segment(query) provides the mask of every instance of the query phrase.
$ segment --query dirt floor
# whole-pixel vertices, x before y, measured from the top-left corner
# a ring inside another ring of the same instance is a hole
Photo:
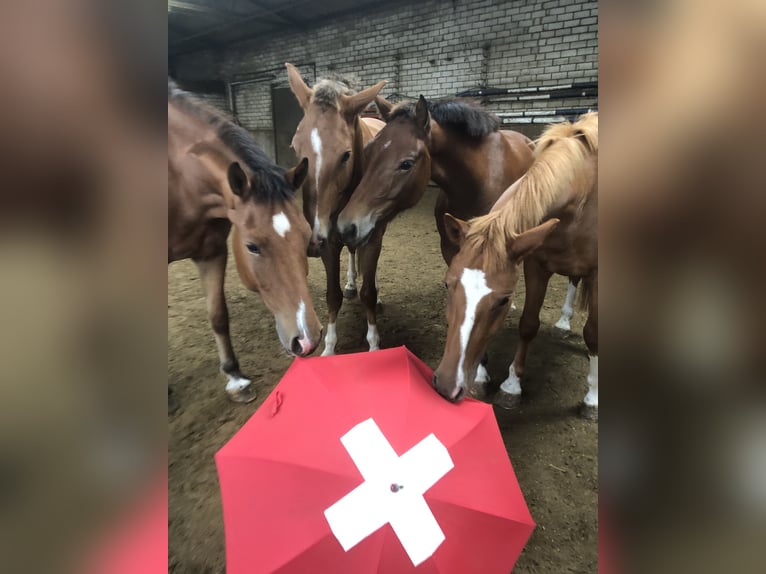
[[[233,340],[243,370],[258,385],[259,399],[248,405],[235,405],[226,399],[223,378],[218,375],[217,355],[195,266],[188,260],[170,265],[168,276],[168,378],[183,406],[169,421],[169,571],[179,574],[225,572],[224,535],[214,453],[243,425],[277,383],[291,361],[279,345],[273,319],[257,295],[246,290],[239,281],[233,261],[229,263],[226,287]],[[577,417],[577,406],[586,392],[587,356],[581,334],[585,316],[576,311],[570,335],[553,328],[567,289],[566,278],[553,277],[541,316],[542,326],[529,354],[522,407],[513,413],[494,408],[513,465],[537,527],[513,571],[523,573],[597,572],[598,424]],[[378,277],[384,309],[379,321],[382,348],[405,345],[431,367],[438,365],[446,332],[443,278],[445,270],[433,217],[435,190],[431,189],[418,206],[391,223],[385,236]],[[490,345],[489,373],[497,385],[505,378],[517,340],[517,325],[525,291],[521,280],[515,299],[519,309],[511,312],[504,329]],[[367,351],[365,315],[359,299],[344,302],[338,322],[338,353]],[[323,266],[317,258],[310,260],[310,286],[320,320],[326,325]]]

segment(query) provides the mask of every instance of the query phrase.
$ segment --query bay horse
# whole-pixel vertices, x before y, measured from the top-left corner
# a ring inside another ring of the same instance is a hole
[[[442,188],[435,209],[436,224],[440,235],[442,254],[448,266],[459,248],[450,238],[443,225],[444,214],[448,211],[464,219],[486,214],[505,189],[525,173],[533,161],[533,142],[521,133],[499,129],[500,119],[469,100],[450,99],[429,102],[421,95],[417,102],[404,102],[394,106],[382,97],[375,97],[376,104],[386,124],[365,148],[366,169],[356,189],[338,218],[338,228],[343,241],[349,245],[362,248],[380,225],[387,225],[397,214],[416,205],[424,195],[429,179],[433,180]],[[490,379],[483,363],[477,374],[477,381],[486,382]]]
[[[227,257],[227,238],[233,224],[232,245],[239,277],[248,289],[259,292],[275,318],[279,339],[288,353],[307,357],[319,345],[322,329],[314,309],[307,282],[308,266],[307,258],[310,230],[296,203],[294,189],[300,186],[309,168],[305,158],[293,169],[286,171],[272,163],[247,131],[233,123],[221,113],[168,82],[168,263],[189,258],[196,264],[206,296],[208,314],[216,340],[221,370],[227,378],[226,393],[235,402],[250,402],[256,395],[250,380],[242,374],[231,341],[224,286]]]
[[[343,245],[336,226],[336,218],[359,183],[364,170],[364,147],[385,124],[374,118],[361,118],[360,115],[385,85],[385,80],[357,93],[344,82],[322,78],[312,88],[307,85],[294,65],[286,63],[289,85],[304,113],[291,143],[298,156],[309,157],[308,175],[303,183],[303,207],[305,219],[312,225],[312,247],[320,255],[326,271],[326,297],[329,316],[323,356],[334,354],[337,341],[336,321],[344,296],[351,298],[356,297],[356,256],[363,279],[360,297],[366,309],[368,328],[366,337],[370,352],[379,349],[379,334],[377,328],[378,289],[376,282],[376,271],[386,225],[382,224],[376,227],[366,245],[358,249],[350,248],[347,281],[344,291],[340,285],[340,257]]]
[[[489,214],[466,222],[446,213],[444,225],[452,240],[460,246],[460,251],[452,260],[445,279],[448,290],[447,318],[449,327],[443,357],[433,376],[433,383],[438,392],[450,400],[461,400],[490,339],[503,323],[519,274],[518,264],[523,261],[527,296],[519,324],[520,342],[506,380],[501,385],[495,402],[510,408],[519,402],[528,345],[539,329],[539,314],[550,277],[554,273],[583,279],[582,301],[589,311],[583,333],[590,359],[590,369],[587,379],[589,389],[583,400],[584,415],[596,416],[598,407],[597,275],[598,267],[597,217],[598,114],[590,113],[573,122],[550,126],[537,141],[534,163],[524,177],[515,183],[501,196]]]

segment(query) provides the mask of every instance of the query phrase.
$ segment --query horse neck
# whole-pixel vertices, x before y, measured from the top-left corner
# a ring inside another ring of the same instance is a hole
[[[221,141],[217,134],[215,129],[193,114],[186,113],[173,106],[169,106],[169,126],[168,135],[171,160],[176,160],[186,156],[193,156],[203,165],[217,183],[216,189],[220,194],[228,207],[234,204],[234,198],[228,183],[227,171],[231,163],[239,160],[232,150]]]
[[[366,145],[377,133],[381,127],[372,125],[368,123],[358,116],[356,116],[354,122],[353,153],[354,162],[351,180],[348,191],[351,191],[357,187],[362,178],[364,171],[364,149]]]
[[[507,186],[512,182],[502,173],[489,173],[494,168],[504,172],[505,148],[507,144],[502,137],[488,137],[479,142],[471,142],[453,135],[446,130],[440,129],[439,141],[430,140],[429,145],[429,152],[431,156],[431,179],[438,184],[447,196],[450,212],[464,219],[486,213]],[[493,159],[487,161],[491,154]]]
[[[571,172],[554,174],[555,178],[552,186],[539,185],[539,174],[551,171],[544,161],[539,161],[531,167],[528,172],[505,192],[492,208],[493,212],[498,211],[505,228],[515,233],[520,233],[538,225],[550,217],[558,217],[567,209],[575,207],[577,211],[581,211],[587,199],[597,191],[597,156],[591,156],[579,165]]]

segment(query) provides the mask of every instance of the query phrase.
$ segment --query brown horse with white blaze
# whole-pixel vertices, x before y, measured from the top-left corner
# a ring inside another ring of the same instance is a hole
[[[312,247],[321,257],[326,271],[327,289],[326,294],[329,316],[323,355],[334,355],[337,340],[336,321],[344,295],[350,298],[356,296],[356,255],[363,279],[360,295],[366,309],[368,326],[367,339],[371,351],[379,349],[376,306],[379,301],[376,280],[377,265],[380,254],[385,225],[378,226],[365,246],[358,249],[350,249],[347,282],[344,291],[340,288],[340,255],[344,244],[337,233],[336,218],[361,180],[364,168],[364,147],[385,124],[375,118],[361,118],[360,114],[366,108],[385,85],[383,81],[358,93],[341,81],[322,79],[310,88],[292,64],[286,63],[289,85],[304,113],[291,144],[298,156],[309,157],[309,170],[303,185],[303,208],[306,219],[312,226]]]
[[[232,246],[239,275],[246,287],[261,294],[266,305],[274,315],[280,342],[289,353],[306,357],[319,345],[322,332],[308,289],[307,278],[307,250],[311,231],[299,211],[293,190],[300,186],[307,173],[306,158],[295,168],[286,172],[270,161],[247,131],[233,123],[216,110],[198,101],[169,82],[168,87],[168,263],[190,257],[197,265],[207,300],[208,315],[214,332],[222,371],[227,377],[226,390],[231,400],[247,403],[256,397],[249,379],[242,374],[231,343],[228,312],[224,292],[224,281],[227,258],[227,239],[233,223]]]
[[[509,377],[502,383],[497,398],[499,405],[510,407],[518,403],[521,393],[520,380],[523,374],[528,346],[539,329],[539,313],[552,273],[583,279],[583,299],[589,313],[583,334],[590,356],[589,389],[583,401],[586,415],[596,415],[598,403],[597,278],[598,264],[597,217],[598,115],[594,113],[584,115],[576,122],[550,126],[538,141],[535,162],[524,177],[508,189],[487,215],[465,222],[450,215],[445,215],[445,228],[461,249],[450,264],[446,277],[449,296],[447,309],[448,335],[442,360],[434,373],[433,382],[439,393],[453,401],[463,397],[490,339],[503,323],[519,274],[518,264],[523,261],[526,286],[525,304],[519,325],[520,343],[509,371]]]
[[[363,246],[380,225],[386,225],[399,213],[417,204],[424,195],[429,179],[433,179],[442,189],[435,207],[436,224],[440,234],[442,254],[448,265],[459,248],[446,232],[443,223],[444,214],[448,211],[464,219],[486,214],[505,189],[524,174],[533,161],[532,141],[518,132],[500,130],[499,118],[470,101],[451,99],[429,102],[421,96],[417,102],[405,102],[394,106],[381,97],[376,97],[376,103],[387,124],[365,148],[366,169],[361,181],[338,218],[338,229],[344,241],[351,246]],[[477,382],[487,382],[490,377],[482,364],[477,375]]]

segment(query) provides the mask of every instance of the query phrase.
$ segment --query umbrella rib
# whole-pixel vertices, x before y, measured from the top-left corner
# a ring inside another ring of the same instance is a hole
[[[285,465],[301,469],[308,469],[345,480],[352,481],[358,480],[359,484],[364,480],[357,470],[354,470],[355,476],[352,476],[324,468],[321,468],[315,465],[284,460],[259,454],[255,455],[231,454],[227,454],[225,458],[243,460],[249,462],[264,462]]]

